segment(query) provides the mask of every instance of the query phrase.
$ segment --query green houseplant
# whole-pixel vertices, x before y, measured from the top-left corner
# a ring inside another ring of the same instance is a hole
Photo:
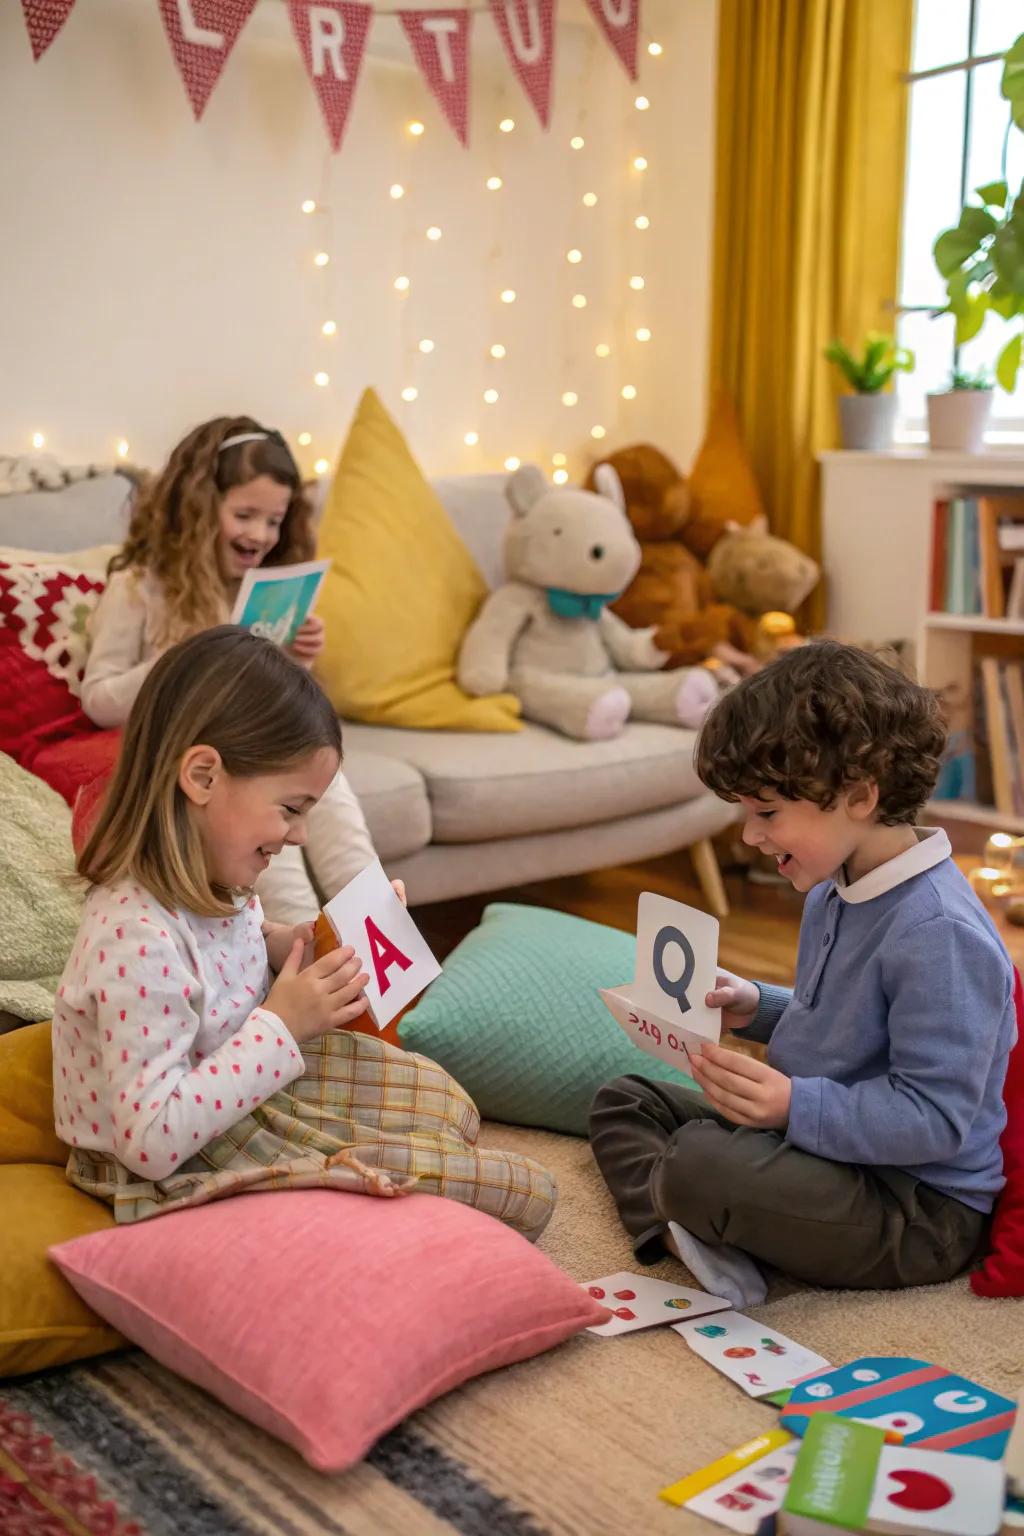
[[[892,336],[871,332],[866,337],[862,355],[856,355],[837,337],[824,350],[824,357],[837,366],[854,393],[840,396],[839,407],[843,445],[847,448],[879,451],[891,444],[896,402],[894,394],[882,392],[897,371],[910,371],[914,365],[914,355],[906,349],[898,347]]]
[[[976,453],[982,451],[993,398],[993,384],[989,372],[983,369],[973,373],[954,368],[949,384],[945,390],[929,393],[927,397],[929,444],[936,449]]]
[[[1007,392],[1015,391],[1021,361],[1024,327],[1020,323],[1024,307],[1024,185],[1013,195],[1006,179],[1007,148],[1012,130],[1024,130],[1024,33],[1005,54],[1000,93],[1009,105],[1009,116],[1003,150],[1003,178],[976,188],[976,201],[964,205],[957,225],[940,233],[933,246],[935,264],[946,283],[947,305],[936,313],[952,313],[955,318],[956,346],[964,345],[980,332],[990,313],[1013,330],[1000,352],[995,367],[996,382]],[[952,390],[928,398],[931,426],[933,400],[954,401],[953,408],[976,421],[991,403],[992,385],[957,385],[955,374]],[[937,442],[932,435],[933,446],[951,446]]]

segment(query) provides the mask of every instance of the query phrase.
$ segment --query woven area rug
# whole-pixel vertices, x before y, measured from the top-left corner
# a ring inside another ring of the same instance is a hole
[[[694,1356],[669,1328],[608,1340],[584,1335],[535,1360],[475,1380],[420,1413],[386,1437],[363,1465],[335,1478],[312,1472],[295,1455],[134,1351],[0,1387],[0,1529],[4,1536],[372,1536],[707,1536],[716,1528],[657,1499],[659,1489],[776,1423],[772,1408],[754,1402]],[[839,1364],[863,1354],[910,1354],[947,1366],[1016,1399],[1024,1377],[1024,1301],[979,1301],[963,1281],[909,1293],[826,1293],[777,1282],[756,1316]],[[541,1246],[580,1281],[631,1265],[630,1252],[584,1141],[491,1125],[485,1139],[539,1157],[559,1176],[560,1204]],[[679,1279],[679,1268],[667,1262],[650,1273]]]

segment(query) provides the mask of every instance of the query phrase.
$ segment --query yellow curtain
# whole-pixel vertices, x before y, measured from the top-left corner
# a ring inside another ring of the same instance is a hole
[[[838,379],[821,352],[834,334],[856,345],[868,329],[892,331],[897,290],[908,89],[899,76],[909,68],[913,0],[720,0],[711,384],[732,394],[775,531],[816,556],[820,554],[816,452],[835,445]],[[806,620],[821,623],[824,596],[820,590]]]

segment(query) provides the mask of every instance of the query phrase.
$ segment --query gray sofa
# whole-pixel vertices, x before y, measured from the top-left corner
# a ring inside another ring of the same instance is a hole
[[[407,730],[345,723],[346,772],[363,805],[374,842],[391,875],[405,879],[411,903],[422,904],[605,867],[690,847],[709,908],[724,916],[725,896],[710,838],[731,822],[734,810],[703,789],[693,772],[693,732],[651,724],[632,724],[613,742],[580,743],[528,722],[518,734],[489,734]],[[74,484],[62,492],[0,497],[0,545],[62,552],[121,541],[128,482],[116,475]],[[489,585],[502,580],[502,545],[507,516],[503,475],[456,476],[434,482],[441,500]]]

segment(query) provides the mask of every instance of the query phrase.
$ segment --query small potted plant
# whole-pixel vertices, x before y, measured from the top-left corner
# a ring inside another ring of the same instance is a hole
[[[909,372],[914,367],[914,354],[907,349],[897,346],[892,336],[872,332],[867,335],[862,356],[857,358],[839,339],[834,339],[825,350],[824,357],[836,364],[854,393],[840,396],[839,404],[842,439],[844,448],[880,451],[891,445],[897,400],[893,392],[882,392],[897,371]]]
[[[949,387],[944,391],[928,394],[927,399],[929,439],[931,448],[976,453],[982,451],[993,398],[994,389],[991,377],[984,369],[973,375],[954,368]]]

